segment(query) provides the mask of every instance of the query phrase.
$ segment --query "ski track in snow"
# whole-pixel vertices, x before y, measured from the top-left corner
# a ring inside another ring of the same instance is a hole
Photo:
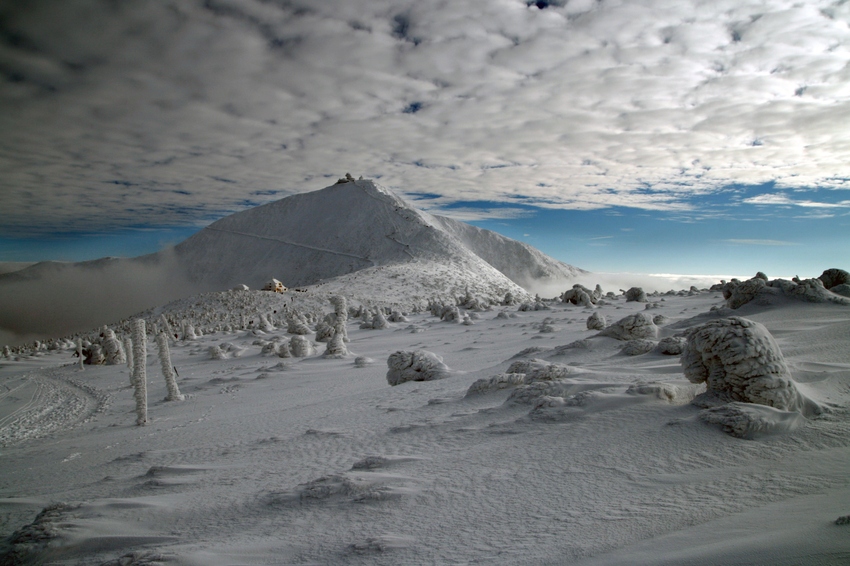
[[[0,401],[4,401],[4,412],[0,414],[0,448],[49,435],[55,432],[62,431],[84,422],[96,412],[103,409],[106,403],[106,397],[90,386],[82,384],[64,376],[67,370],[45,369],[26,375],[20,384],[5,391],[0,397]],[[20,395],[27,401],[19,403],[9,403],[9,397]]]
[[[136,552],[138,565],[167,559],[179,564],[443,564],[447,563],[528,564],[573,564],[694,527],[721,534],[724,520],[773,506],[849,488],[850,426],[846,412],[850,362],[840,351],[842,336],[818,335],[819,348],[831,353],[830,362],[813,363],[801,353],[790,361],[804,367],[810,384],[838,396],[835,410],[790,434],[753,440],[736,439],[696,419],[697,407],[624,392],[626,386],[655,380],[683,384],[677,356],[625,356],[612,338],[591,339],[592,348],[552,349],[596,334],[583,327],[590,310],[558,304],[548,311],[512,313],[516,318],[495,319],[496,311],[483,312],[473,326],[446,323],[424,313],[384,330],[362,330],[350,320],[350,358],[330,360],[317,356],[300,360],[261,356],[252,332],[220,333],[173,345],[172,354],[187,401],[168,404],[153,348],[148,357],[149,426],[135,427],[126,366],[87,367],[83,373],[70,366],[21,372],[4,369],[3,407],[20,398],[1,424],[0,431],[33,429],[34,435],[15,437],[0,461],[0,532],[7,536],[30,522],[41,507],[58,500],[81,505],[55,511],[47,539],[22,546],[36,557],[47,544],[55,564],[100,564]],[[504,372],[518,353],[533,345],[548,362],[569,365],[571,378],[604,385],[589,391],[582,403],[562,409],[506,402],[512,389],[465,397],[474,380]],[[438,353],[453,372],[444,380],[387,385],[386,356],[394,350],[418,348]],[[680,320],[718,303],[712,293],[692,297],[671,297],[655,311]],[[850,318],[844,310],[809,305],[781,316],[768,309],[762,317],[771,328],[788,328],[783,319],[818,320],[818,313],[832,313],[836,325]],[[226,340],[248,349],[241,358],[211,361],[205,348]],[[644,305],[617,301],[600,309],[611,322],[644,309]],[[827,534],[842,499],[837,502],[811,519]],[[779,336],[803,352],[808,330]],[[355,369],[354,355],[369,356],[375,363]],[[544,319],[558,331],[541,333]],[[88,430],[73,427],[90,418]],[[283,329],[258,337],[286,334]]]
[[[255,239],[274,241],[288,245],[312,250],[356,259],[369,263],[373,267],[379,265],[373,260],[365,257],[347,253],[290,241],[280,238],[271,237],[224,229],[207,226],[205,229],[207,230],[237,235]]]

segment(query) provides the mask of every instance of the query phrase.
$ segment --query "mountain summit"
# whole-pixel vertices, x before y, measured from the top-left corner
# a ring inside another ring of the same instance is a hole
[[[548,257],[528,245],[464,223],[420,211],[391,191],[368,180],[345,180],[321,190],[296,195],[225,217],[175,247],[180,263],[188,268],[190,279],[208,287],[226,288],[241,282],[255,289],[273,277],[290,287],[312,285],[329,279],[379,267],[436,264],[454,267],[465,274],[466,284],[477,287],[486,281],[491,285],[504,278],[498,285],[508,290],[514,285],[526,287],[545,280],[562,280],[574,277],[582,271]]]
[[[422,212],[389,190],[367,180],[347,179],[321,190],[296,195],[222,218],[173,248],[137,258],[108,258],[78,263],[43,262],[17,272],[0,275],[0,343],[85,330],[173,300],[210,291],[226,290],[243,283],[255,290],[274,277],[289,287],[320,287],[319,294],[339,293],[368,304],[393,304],[402,307],[421,306],[433,297],[449,301],[468,292],[493,301],[510,292],[517,298],[525,298],[529,288],[572,279],[582,271],[548,257],[527,245],[464,223]]]

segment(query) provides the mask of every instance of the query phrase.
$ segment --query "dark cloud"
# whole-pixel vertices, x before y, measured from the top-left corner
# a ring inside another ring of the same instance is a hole
[[[730,185],[775,182],[777,187],[846,188],[850,172],[850,83],[845,75],[850,58],[850,4],[817,0],[800,4],[783,1],[668,2],[479,0],[458,3],[445,0],[174,0],[158,2],[91,0],[0,1],[0,191],[3,196],[2,234],[142,225],[200,223],[251,204],[319,187],[347,172],[361,174],[403,191],[441,194],[440,205],[458,201],[509,201],[520,193],[552,207],[597,208],[616,205],[653,209],[687,209],[690,196]]]

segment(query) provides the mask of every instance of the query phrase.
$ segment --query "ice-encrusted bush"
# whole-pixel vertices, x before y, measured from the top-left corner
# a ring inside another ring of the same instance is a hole
[[[340,335],[342,341],[345,343],[349,342],[349,339],[347,331],[347,324],[349,311],[345,297],[340,295],[331,297],[330,302],[334,309],[334,316],[331,322],[335,333]]]
[[[754,301],[759,304],[770,305],[773,297],[782,296],[806,302],[820,303],[829,302],[846,305],[850,305],[850,301],[844,297],[838,296],[832,291],[825,289],[822,279],[796,279],[792,281],[781,279],[766,282],[760,278],[755,278],[742,282],[734,279],[723,286],[723,293],[729,308],[736,309],[746,304]]]
[[[654,341],[642,339],[637,339],[635,340],[630,340],[625,343],[621,349],[621,352],[626,355],[633,356],[642,355],[650,352],[655,349],[656,345]]]
[[[605,316],[597,312],[593,312],[588,318],[586,322],[587,329],[592,330],[603,330],[606,325],[606,320]]]
[[[293,356],[290,350],[290,342],[285,340],[280,343],[278,347],[277,353],[278,357],[283,358],[289,358]]]
[[[327,319],[319,322],[316,326],[315,334],[315,338],[316,342],[328,342],[333,336],[335,332],[334,327],[330,324]]]
[[[693,383],[705,383],[707,388],[705,401],[716,399],[722,402],[734,401],[761,404],[785,411],[797,411],[806,415],[815,414],[821,411],[818,405],[799,393],[791,377],[790,372],[778,345],[764,326],[754,321],[739,317],[731,317],[711,321],[688,332],[687,343],[680,360],[685,376]]]
[[[302,314],[296,310],[289,313],[287,320],[287,332],[296,335],[308,335],[312,332],[308,323]]]
[[[594,292],[579,284],[575,284],[572,289],[570,289],[559,296],[562,303],[570,303],[576,305],[589,307],[596,303],[599,297],[595,296]]]
[[[459,309],[457,306],[445,306],[440,314],[441,320],[448,322],[454,322],[458,323],[462,322],[463,318]]]
[[[754,276],[754,278],[735,284],[731,284],[727,287],[729,295],[727,299],[727,305],[729,308],[736,309],[745,304],[750,302],[760,293],[763,288],[767,286],[767,282],[763,279]]]
[[[521,312],[537,311],[544,310],[550,310],[550,307],[541,301],[537,301],[533,302],[525,302],[520,304],[517,310]]]
[[[103,331],[102,345],[106,353],[105,363],[108,365],[117,365],[126,363],[126,354],[122,343],[117,338],[114,331],[106,327]]]
[[[640,312],[628,316],[618,321],[600,332],[599,336],[605,336],[621,340],[652,339],[656,338],[658,333],[658,328],[655,324],[652,316],[644,312]]]
[[[645,292],[642,288],[638,287],[632,287],[624,293],[627,302],[648,302],[647,296]]]
[[[509,388],[525,384],[525,374],[521,373],[505,373],[486,378],[482,378],[475,381],[468,389],[466,395],[467,397],[471,396],[484,394]]]
[[[685,337],[677,336],[669,336],[671,337],[666,337],[660,340],[656,348],[656,352],[666,355],[681,355],[684,350],[687,340]]]
[[[372,320],[372,329],[385,329],[389,327],[389,324],[385,316],[382,311],[378,309],[375,314]]]
[[[223,360],[227,359],[227,356],[224,350],[223,350],[217,345],[213,345],[208,348],[208,352],[210,359],[215,360]]]
[[[389,322],[398,323],[405,322],[409,322],[409,320],[404,314],[397,310],[393,310],[388,319]]]
[[[389,384],[393,386],[409,381],[429,381],[448,377],[450,369],[443,362],[441,357],[434,353],[422,350],[414,351],[397,351],[391,354],[387,360],[388,371],[386,377]]]
[[[842,269],[835,268],[831,268],[824,271],[818,278],[823,284],[824,288],[831,290],[835,287],[844,284],[850,284],[850,273]]]
[[[335,333],[327,343],[326,351],[323,353],[323,357],[328,358],[335,358],[337,359],[346,357],[348,355],[348,351],[344,341],[342,333]]]
[[[315,354],[315,348],[312,342],[302,335],[296,335],[290,340],[289,347],[293,357],[308,357]]]
[[[535,358],[526,360],[518,360],[512,363],[507,370],[507,373],[525,374],[525,383],[533,383],[539,381],[551,381],[563,378],[567,376],[571,373],[571,369],[567,366],[560,364],[554,364],[538,359]]]

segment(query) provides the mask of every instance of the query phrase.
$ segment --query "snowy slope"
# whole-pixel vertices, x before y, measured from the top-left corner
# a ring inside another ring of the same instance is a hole
[[[546,310],[519,312],[515,306],[474,313],[474,325],[451,323],[422,312],[382,330],[363,329],[356,318],[347,322],[349,356],[328,359],[320,342],[317,354],[301,359],[262,354],[267,345],[293,339],[283,323],[275,329],[217,328],[203,321],[209,312],[252,320],[290,303],[283,294],[230,291],[184,299],[160,310],[176,320],[189,319],[204,335],[171,343],[171,357],[185,401],[169,402],[153,337],[147,346],[148,425],[137,427],[127,365],[77,367],[69,349],[0,360],[0,564],[237,566],[269,564],[390,565],[405,564],[678,565],[847,564],[850,559],[850,525],[835,522],[850,515],[850,354],[850,306],[790,300],[770,305],[754,303],[731,312],[718,291],[649,296],[651,303],[627,302],[621,294],[591,308],[548,301]],[[593,312],[612,322],[649,311],[658,322],[658,340],[675,337],[688,329],[733,313],[760,322],[773,334],[799,387],[830,411],[745,441],[702,419],[703,409],[689,402],[700,389],[685,378],[678,356],[657,351],[627,356],[627,343],[587,330],[586,319]],[[443,380],[388,385],[386,360],[394,351],[418,349],[436,353],[451,370]],[[529,386],[473,387],[478,381],[505,375],[517,362],[552,364],[566,377],[543,379]],[[347,277],[352,294],[366,290],[354,273],[297,296],[305,308]],[[404,280],[380,276],[373,291],[394,297],[406,291]],[[231,345],[227,359],[211,359],[210,346]]]
[[[493,299],[502,298],[508,291],[520,299],[528,294],[519,286],[561,279],[566,288],[569,279],[583,272],[544,255],[525,245],[485,230],[423,213],[390,191],[365,179],[290,197],[223,218],[171,249],[133,259],[108,258],[82,263],[44,262],[13,273],[0,274],[0,345],[9,341],[3,330],[19,335],[31,334],[30,339],[85,330],[179,298],[203,292],[225,290],[242,283],[257,289],[274,277],[290,287],[312,286],[341,276],[376,283],[361,285],[358,294],[364,303],[399,303],[398,298],[386,299],[375,278],[403,277],[417,298],[452,297],[467,291]]]
[[[519,285],[528,284],[538,277],[568,279],[580,271],[548,257],[525,245],[494,233],[451,220],[423,213],[390,191],[368,180],[336,184],[318,191],[297,195],[226,217],[177,246],[177,251],[182,263],[189,267],[192,280],[224,287],[244,283],[253,288],[274,277],[291,286],[311,285],[327,279],[373,267],[417,262],[453,264],[465,273],[466,284],[473,286],[483,278],[495,280],[503,276]]]

